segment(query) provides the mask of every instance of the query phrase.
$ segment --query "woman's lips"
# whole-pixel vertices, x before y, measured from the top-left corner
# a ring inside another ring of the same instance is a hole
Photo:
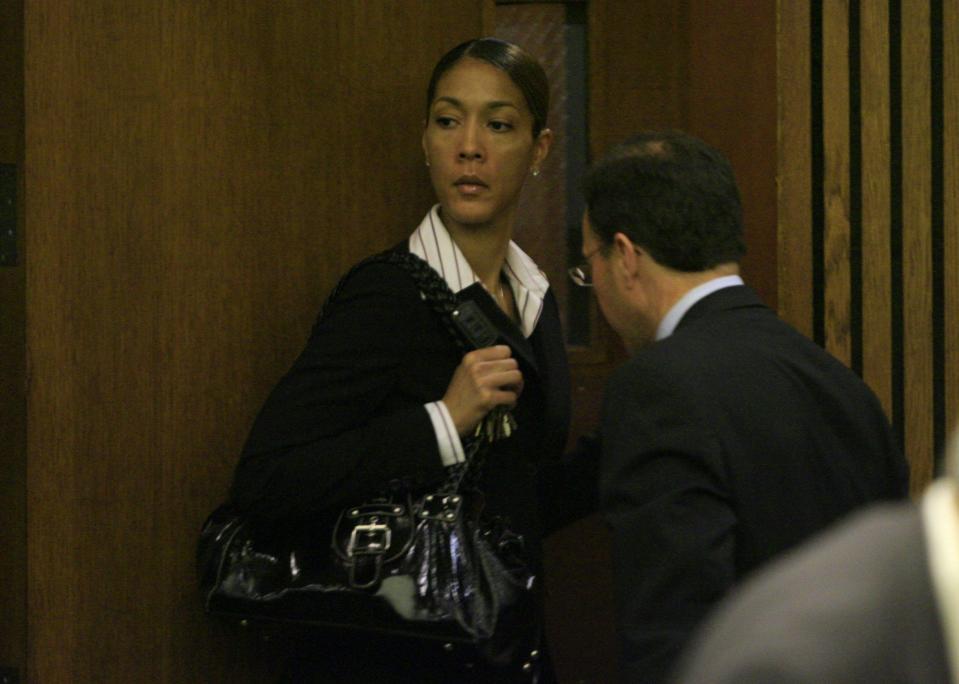
[[[454,185],[460,193],[467,195],[475,195],[479,193],[484,189],[488,189],[488,185],[476,176],[464,176],[455,181]]]

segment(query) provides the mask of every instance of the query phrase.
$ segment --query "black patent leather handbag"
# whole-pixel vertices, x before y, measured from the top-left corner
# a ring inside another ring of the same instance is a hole
[[[523,540],[498,520],[484,516],[481,494],[471,488],[483,460],[482,455],[507,416],[491,414],[468,444],[467,463],[451,470],[448,481],[430,493],[415,495],[396,481],[385,492],[343,509],[339,514],[291,529],[262,529],[223,505],[209,516],[201,531],[197,549],[199,583],[207,612],[235,618],[335,630],[364,640],[369,635],[400,637],[429,653],[430,649],[461,653],[464,660],[481,659],[485,665],[537,678],[539,638],[538,579],[524,560]],[[439,280],[421,288],[422,293],[447,292],[449,297],[430,294],[425,298],[443,315],[464,348],[489,344],[482,320],[463,310],[445,284],[427,263],[405,252],[385,252],[366,261],[386,260],[401,264],[418,280]]]

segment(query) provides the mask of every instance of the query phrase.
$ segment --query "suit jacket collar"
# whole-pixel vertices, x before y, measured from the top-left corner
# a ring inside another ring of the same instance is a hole
[[[737,274],[715,277],[690,289],[676,301],[660,322],[656,332],[656,340],[664,339],[674,332],[679,322],[685,314],[695,303],[714,292],[727,287],[744,284],[742,278]]]
[[[679,322],[676,329],[678,331],[686,325],[711,313],[727,310],[758,307],[766,308],[759,296],[748,286],[743,285],[724,288],[708,295],[697,302],[690,308]]]

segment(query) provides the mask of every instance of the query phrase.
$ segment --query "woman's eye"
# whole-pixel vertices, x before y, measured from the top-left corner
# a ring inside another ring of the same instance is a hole
[[[455,118],[448,116],[437,116],[434,120],[437,125],[441,128],[449,128],[455,124]]]
[[[491,129],[497,132],[504,132],[512,129],[513,127],[510,123],[502,121],[495,121],[495,120],[488,123]]]

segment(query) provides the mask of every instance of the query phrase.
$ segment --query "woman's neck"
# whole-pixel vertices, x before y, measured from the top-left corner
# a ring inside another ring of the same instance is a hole
[[[512,221],[505,221],[500,224],[473,225],[465,226],[450,222],[445,224],[450,235],[493,300],[502,311],[515,322],[518,322],[518,315],[512,291],[502,274],[503,268],[512,234]]]
[[[501,289],[500,277],[511,237],[511,227],[507,225],[461,226],[450,222],[445,224],[451,236],[477,276],[489,292],[496,293]]]

